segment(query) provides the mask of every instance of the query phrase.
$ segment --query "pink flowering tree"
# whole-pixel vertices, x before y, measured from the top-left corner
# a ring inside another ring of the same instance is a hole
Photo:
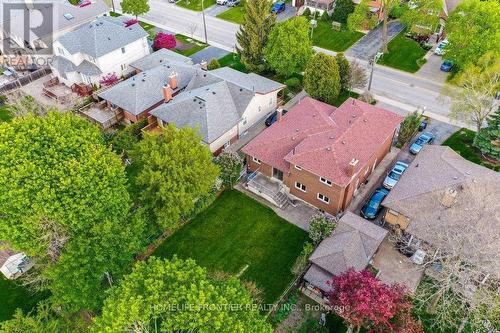
[[[424,333],[419,322],[414,320],[411,314],[412,306],[411,300],[407,295],[404,288],[399,285],[387,286],[379,280],[370,272],[366,270],[359,272],[351,269],[341,275],[335,276],[329,283],[333,290],[328,295],[329,303],[335,310],[337,314],[343,318],[349,327],[348,332],[352,332],[355,328],[358,332],[362,327],[371,332]]]
[[[138,23],[139,21],[136,19],[130,19],[124,22],[125,27],[128,27]]]
[[[174,35],[161,32],[159,32],[156,36],[155,41],[154,39],[153,47],[155,50],[163,48],[170,49],[172,49],[176,47],[176,40]]]
[[[117,73],[110,73],[102,77],[99,83],[104,86],[108,86],[112,85],[118,81],[119,80],[116,74]]]

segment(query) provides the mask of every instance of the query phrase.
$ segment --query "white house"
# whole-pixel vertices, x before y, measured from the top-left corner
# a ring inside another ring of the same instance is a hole
[[[123,17],[101,17],[76,29],[62,36],[54,42],[54,56],[51,66],[54,74],[60,81],[68,86],[75,84],[97,84],[106,75],[114,73],[119,77],[133,71],[129,64],[151,53],[147,42],[147,33],[138,23],[127,27]]]
[[[11,279],[15,279],[33,267],[34,263],[23,253],[18,253],[12,255],[8,257],[0,268],[0,270],[6,278]]]

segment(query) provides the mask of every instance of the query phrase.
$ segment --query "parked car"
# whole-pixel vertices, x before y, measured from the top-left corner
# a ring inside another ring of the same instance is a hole
[[[227,4],[227,0],[216,0],[216,3],[219,5],[225,5]]]
[[[447,46],[448,42],[449,41],[445,39],[439,43],[434,51],[435,54],[440,56],[445,54],[445,47]]]
[[[428,118],[424,118],[421,122],[419,126],[418,131],[421,132],[426,129],[429,123],[429,119]]]
[[[235,7],[239,5],[240,4],[240,0],[227,0],[227,6],[230,7]]]
[[[440,69],[440,70],[446,72],[450,72],[452,69],[454,65],[453,61],[449,60],[446,60],[441,64]]]
[[[404,163],[405,162],[398,161],[391,170],[386,177],[383,183],[383,187],[390,190],[394,187],[399,180],[401,176],[408,167],[408,164]]]
[[[390,191],[384,188],[379,188],[374,192],[370,198],[364,205],[361,210],[361,214],[364,218],[369,219],[375,219],[378,214],[382,208],[381,204],[383,200],[388,194]]]
[[[430,144],[434,141],[435,137],[432,133],[428,132],[424,132],[426,133],[421,134],[417,139],[410,147],[410,153],[414,154],[414,155],[418,154],[425,144]]]
[[[276,14],[277,14],[284,11],[286,7],[285,2],[281,1],[274,3],[271,9],[271,13]]]
[[[272,114],[267,117],[265,121],[265,125],[269,127],[270,126],[277,121],[278,117],[278,115],[277,111],[274,111]],[[283,116],[287,113],[287,110],[283,110],[281,111]]]
[[[176,3],[181,0],[168,0],[168,2],[172,3]]]

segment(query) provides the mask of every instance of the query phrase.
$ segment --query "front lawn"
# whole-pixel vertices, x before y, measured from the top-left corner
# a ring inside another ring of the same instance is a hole
[[[419,43],[405,36],[405,32],[404,30],[388,43],[388,52],[381,57],[378,63],[384,65],[405,71],[413,73],[419,70],[422,65],[427,61],[423,58],[427,52],[427,51],[422,48]]]
[[[239,24],[243,24],[245,15],[245,10],[244,6],[235,6],[237,7],[233,7],[228,10],[221,13],[221,14],[217,15],[217,17],[225,20]]]
[[[169,238],[157,248],[153,255],[170,258],[175,255],[181,258],[191,258],[211,271],[222,271],[233,274],[240,273],[241,280],[254,281],[263,292],[262,296],[264,303],[274,303],[294,278],[290,269],[301,251],[304,243],[308,238],[307,233],[276,215],[274,211],[242,193],[232,190],[221,194],[214,204]]]
[[[177,43],[177,45],[174,51],[188,57],[193,54],[207,47],[207,44],[204,43],[191,38],[181,34],[176,34],[175,36]]]
[[[181,0],[176,3],[176,5],[177,5],[184,8],[196,11],[201,11],[202,9],[202,4],[201,0]],[[216,4],[216,0],[204,0],[204,8],[207,9],[207,8]]]
[[[479,150],[473,146],[473,141],[475,136],[475,132],[466,128],[462,128],[450,136],[442,145],[450,147],[464,158],[474,163],[478,164],[496,171],[500,171],[500,165],[494,165],[490,163],[482,157]]]
[[[248,73],[248,72],[245,67],[240,61],[240,56],[234,53],[230,53],[219,59],[218,60],[219,63],[221,67],[229,67],[244,73]]]
[[[8,280],[1,276],[0,279],[0,298],[1,302],[0,311],[0,322],[11,319],[16,309],[18,308],[22,309],[25,314],[35,308],[37,303],[42,300],[47,298],[49,296],[48,292],[38,293],[34,294],[24,287],[13,281]]]
[[[350,97],[354,98],[358,98],[359,96],[359,94],[355,92],[344,90],[342,91],[341,91],[339,95],[335,101],[333,103],[334,106],[338,107],[343,103]]]
[[[350,31],[345,28],[339,31],[333,30],[332,27],[331,22],[327,21],[319,20],[317,22],[318,24],[313,33],[313,45],[326,49],[338,52],[342,52],[346,50],[364,35],[363,33],[356,31]]]

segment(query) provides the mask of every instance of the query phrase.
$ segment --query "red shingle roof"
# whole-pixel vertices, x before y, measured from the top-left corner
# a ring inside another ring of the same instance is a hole
[[[400,116],[375,106],[350,98],[337,108],[308,97],[302,100],[290,110],[283,118],[281,122],[277,122],[265,130],[241,150],[245,153],[257,158],[263,162],[285,172],[289,171],[291,163],[342,186],[348,185],[351,179],[348,173],[349,163],[354,157],[359,160],[356,168],[356,172],[364,168],[366,164],[388,138],[393,135],[395,129],[402,120]]]

